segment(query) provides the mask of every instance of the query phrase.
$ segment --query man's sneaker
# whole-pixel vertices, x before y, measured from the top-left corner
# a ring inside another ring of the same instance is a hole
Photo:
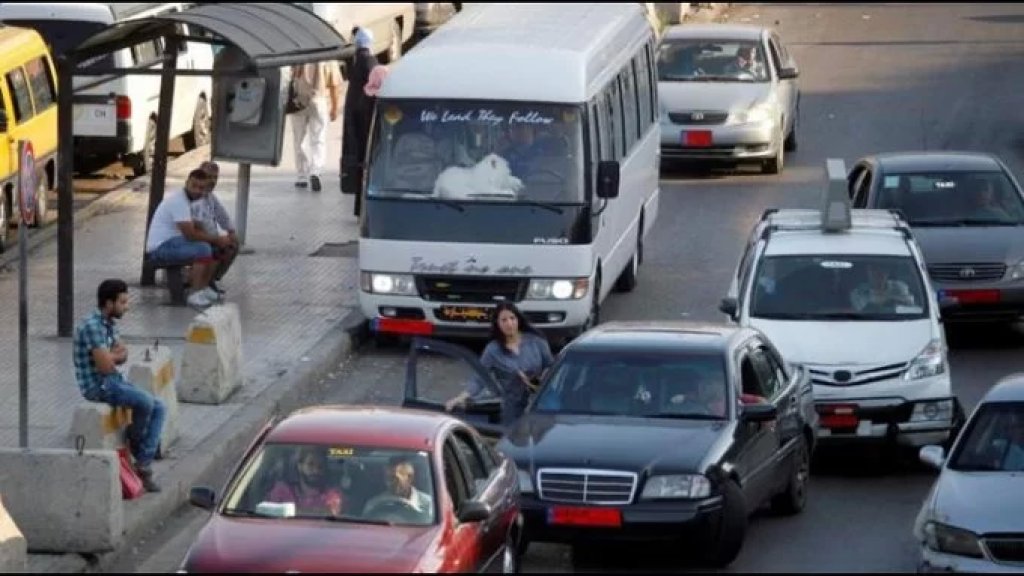
[[[206,293],[206,289],[192,293],[189,295],[186,301],[189,306],[200,308],[207,308],[214,302],[211,302]]]
[[[215,281],[211,280],[209,283],[209,287],[218,293],[223,296],[225,293],[226,295],[226,290],[219,286]]]
[[[296,181],[295,186],[296,188],[305,189],[308,185],[308,184],[305,180],[299,179],[301,180]]]
[[[215,303],[223,300],[223,295],[210,287],[206,287],[202,292],[211,303]]]
[[[142,482],[144,488],[146,492],[155,493],[161,492],[161,488],[153,479],[153,474],[152,469],[148,466],[135,465],[135,470]]]
[[[314,175],[310,177],[311,187],[313,192],[320,192],[322,188],[320,178]]]

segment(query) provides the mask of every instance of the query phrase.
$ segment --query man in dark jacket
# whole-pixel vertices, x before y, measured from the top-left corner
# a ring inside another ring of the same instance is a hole
[[[375,99],[366,95],[364,89],[371,71],[378,63],[372,52],[373,36],[369,29],[357,28],[354,35],[357,49],[352,68],[349,74],[348,85],[344,107],[342,154],[341,156],[340,177],[342,194],[355,194],[354,213],[357,217],[361,210],[361,186],[374,103]]]

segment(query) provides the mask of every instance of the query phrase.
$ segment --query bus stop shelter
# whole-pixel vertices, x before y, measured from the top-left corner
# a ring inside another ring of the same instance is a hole
[[[73,189],[73,93],[94,87],[122,75],[157,75],[161,78],[154,159],[150,182],[146,230],[164,194],[171,116],[176,76],[211,76],[215,82],[222,77],[249,77],[264,69],[349,58],[354,51],[332,26],[310,11],[289,3],[242,4],[238,3],[205,3],[181,11],[116,23],[90,37],[73,50],[58,57],[58,125],[59,145],[58,188],[58,336],[71,337],[74,322]],[[179,48],[185,42],[198,42],[221,46],[234,46],[248,58],[248,66],[226,70],[181,70],[176,68]],[[113,52],[162,38],[164,49],[161,65],[126,68],[92,65],[86,71],[82,64]],[[96,80],[72,89],[75,76],[102,76]],[[238,195],[248,195],[246,177]],[[241,213],[235,216],[243,223],[247,214]],[[143,284],[147,283],[147,272],[143,269]],[[186,35],[182,25],[189,27]]]

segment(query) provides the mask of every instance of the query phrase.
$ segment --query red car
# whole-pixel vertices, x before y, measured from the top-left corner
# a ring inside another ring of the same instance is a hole
[[[399,408],[328,406],[303,409],[267,426],[248,449],[219,502],[210,488],[194,487],[190,494],[190,503],[213,512],[187,553],[179,572],[432,572],[519,571],[518,547],[521,529],[518,476],[514,463],[495,450],[463,422],[447,415]]]

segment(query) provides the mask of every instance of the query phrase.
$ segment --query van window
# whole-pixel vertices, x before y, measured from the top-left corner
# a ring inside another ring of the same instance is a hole
[[[625,146],[623,128],[623,116],[620,96],[620,92],[617,80],[612,80],[607,90],[606,96],[608,103],[608,111],[611,122],[611,128],[614,139],[613,160],[620,160],[625,154]]]
[[[626,67],[620,75],[622,91],[622,97],[625,134],[625,150],[630,150],[638,139],[639,135],[638,130],[638,118],[637,114],[638,108],[636,87],[634,81],[632,63],[628,62]]]
[[[132,47],[132,53],[134,62],[136,66],[141,66],[153,64],[157,62],[161,59],[162,52],[161,43],[157,40],[151,40]]]
[[[37,113],[44,111],[55,103],[55,84],[50,67],[47,62],[42,56],[28,62],[25,67],[28,76],[33,98],[35,103],[35,108]]]
[[[645,65],[646,59],[646,52],[641,52],[635,56],[633,60],[636,76],[636,87],[638,98],[638,107],[639,129],[641,138],[653,121],[650,75]]]
[[[22,68],[16,68],[5,75],[9,90],[13,97],[15,121],[20,124],[31,118],[34,114],[28,85]]]

